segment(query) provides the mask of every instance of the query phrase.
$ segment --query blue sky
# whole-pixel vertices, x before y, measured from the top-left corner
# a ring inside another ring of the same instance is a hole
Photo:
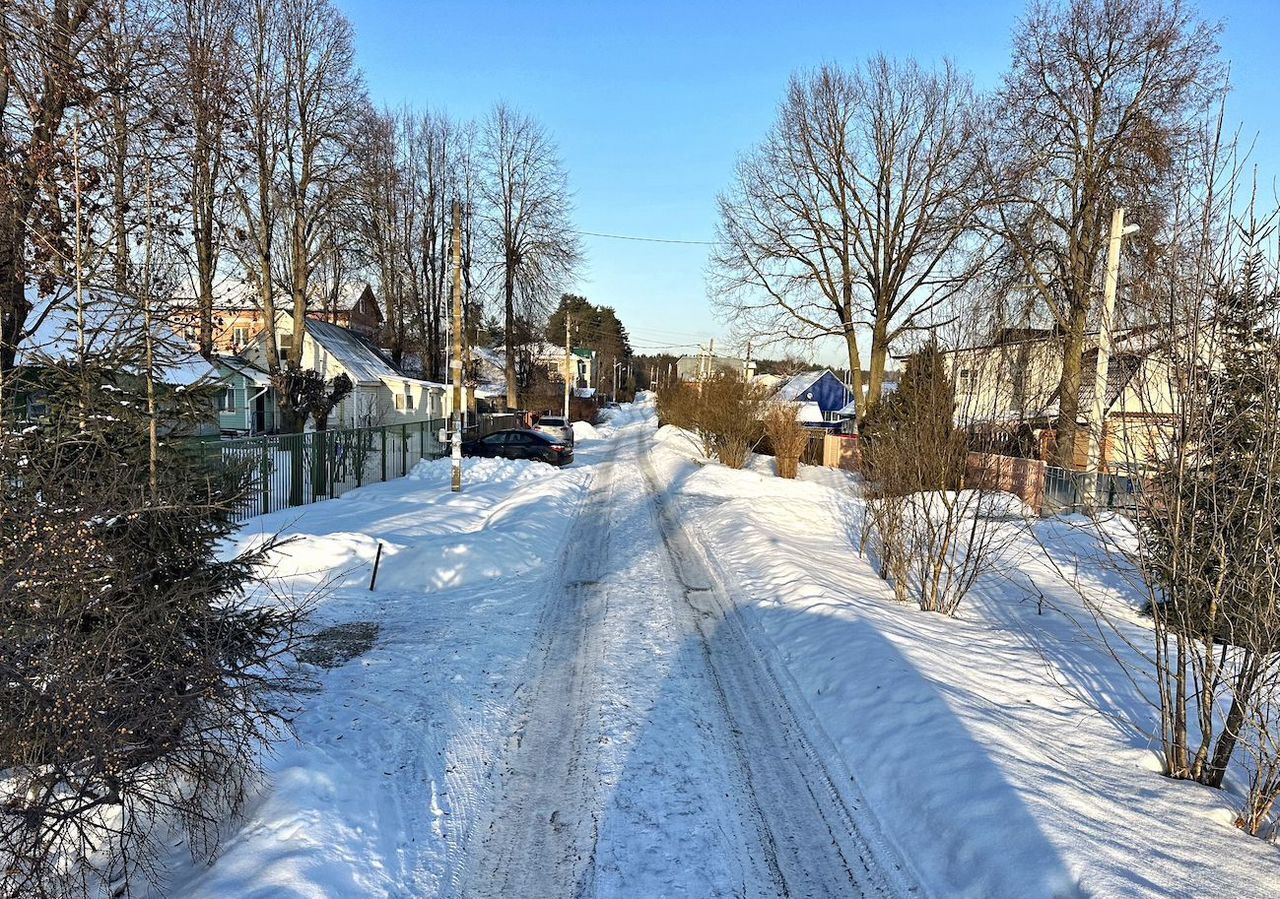
[[[715,233],[715,195],[729,183],[735,158],[764,136],[791,71],[831,61],[852,65],[874,52],[932,62],[948,57],[973,75],[979,88],[994,87],[1007,64],[1010,36],[1024,1],[790,4],[749,0],[735,3],[610,2],[408,2],[404,0],[337,0],[356,28],[359,59],[375,102],[446,110],[457,117],[479,117],[499,98],[542,120],[556,139],[575,194],[575,226],[589,232],[706,241]],[[575,291],[616,308],[640,353],[670,347],[675,352],[714,336],[723,347],[725,332],[707,300],[704,281],[707,247],[614,240],[585,236],[586,261]],[[1280,1],[1235,0],[1200,5],[1205,18],[1226,20],[1222,55],[1231,62],[1234,87],[1228,115],[1259,136],[1255,158],[1269,179],[1280,172],[1280,68],[1275,41],[1280,32]]]

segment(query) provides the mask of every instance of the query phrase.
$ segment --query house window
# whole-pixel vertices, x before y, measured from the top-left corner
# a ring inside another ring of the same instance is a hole
[[[407,394],[396,393],[395,396],[395,409],[398,411],[403,411],[405,410]]]
[[[288,354],[292,347],[293,337],[293,333],[285,333],[278,336],[278,348],[279,360],[282,364],[286,362]]]
[[[405,396],[405,404],[407,411],[414,411],[414,398],[412,394],[406,391]]]
[[[248,341],[248,329],[245,327],[235,327],[233,330],[233,345],[237,347],[242,347],[246,345]]]
[[[976,383],[976,376],[974,371],[969,368],[963,368],[958,370],[956,382],[958,392],[963,393],[968,393],[972,392]]]
[[[235,388],[231,385],[227,385],[224,391],[219,397],[218,411],[228,413],[236,411],[235,392]]]

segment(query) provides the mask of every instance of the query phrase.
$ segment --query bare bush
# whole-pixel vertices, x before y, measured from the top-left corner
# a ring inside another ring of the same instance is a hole
[[[799,461],[807,446],[809,437],[808,431],[797,417],[799,405],[795,403],[773,403],[768,406],[763,416],[763,428],[774,451],[779,477],[791,479],[796,478]]]
[[[866,421],[864,428],[868,526],[878,535],[880,577],[890,581],[899,600],[914,599],[922,610],[953,616],[981,574],[991,568],[995,526],[990,517],[997,497],[982,486],[964,487],[967,453],[965,433],[954,425],[955,405],[954,391],[936,344],[931,344],[910,357],[899,386]]]
[[[762,433],[761,420],[764,403],[764,394],[761,388],[735,375],[720,373],[701,383],[699,426],[710,435],[711,443],[721,464],[734,469],[744,468],[750,453],[759,441]]]

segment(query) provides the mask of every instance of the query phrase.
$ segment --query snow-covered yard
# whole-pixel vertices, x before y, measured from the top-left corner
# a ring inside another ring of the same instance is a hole
[[[1136,646],[1149,643],[1149,630],[1103,559],[1093,529],[1083,518],[1009,521],[999,544],[1001,563],[951,621],[898,603],[858,550],[863,508],[853,485],[844,473],[802,466],[800,482],[774,478],[771,460],[756,458],[750,471],[700,464],[699,453],[683,433],[664,427],[655,440],[654,458],[688,518],[703,538],[749,629],[774,651],[798,700],[809,706],[891,837],[934,894],[948,896],[1274,896],[1280,883],[1280,851],[1233,828],[1234,796],[1159,775],[1159,760],[1139,731],[1153,729],[1153,710],[1112,654],[1114,650],[1136,669],[1142,664],[1114,635],[1105,643],[1075,587],[1106,612]]]
[[[278,552],[277,589],[322,591],[315,626],[327,630],[310,659],[319,691],[305,696],[297,736],[268,760],[269,781],[211,869],[183,871],[168,888],[181,897],[356,896],[749,896],[798,895],[1071,896],[1270,896],[1280,881],[1280,853],[1232,828],[1231,796],[1160,777],[1154,755],[1128,722],[1146,725],[1150,712],[1041,548],[1140,638],[1145,626],[1094,560],[1091,534],[1071,521],[1008,521],[1001,566],[951,620],[900,605],[857,551],[862,509],[854,485],[844,473],[803,467],[800,481],[778,480],[760,457],[744,472],[701,463],[691,440],[670,428],[657,431],[652,406],[637,404],[602,427],[577,429],[577,463],[565,469],[505,460],[468,461],[466,491],[450,494],[448,460],[423,463],[407,478],[354,491],[343,498],[254,520],[240,533],[242,545],[278,530],[298,538]],[[367,588],[378,541],[384,545],[376,591]]]

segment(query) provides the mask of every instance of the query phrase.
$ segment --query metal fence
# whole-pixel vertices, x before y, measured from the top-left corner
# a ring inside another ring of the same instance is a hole
[[[438,439],[447,422],[443,418],[395,425],[204,441],[200,448],[225,464],[243,466],[252,473],[252,487],[235,512],[237,522],[269,512],[335,498],[352,489],[405,476],[420,460],[445,457],[450,448]],[[464,439],[475,439],[503,429],[523,426],[524,418],[518,413],[469,416],[463,427]]]
[[[1095,478],[1095,491],[1092,504],[1095,508],[1120,509],[1134,509],[1142,483],[1136,476],[1103,472],[1094,473],[1066,470],[1050,466],[1045,469],[1044,502],[1047,512],[1069,512],[1083,510],[1091,505],[1087,494],[1088,478]]]

